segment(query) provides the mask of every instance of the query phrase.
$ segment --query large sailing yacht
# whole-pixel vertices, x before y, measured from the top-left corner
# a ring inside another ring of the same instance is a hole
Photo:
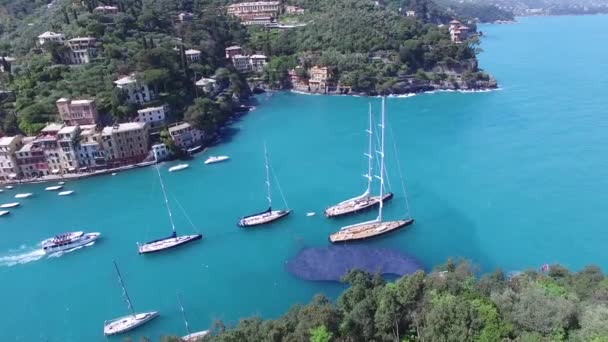
[[[104,322],[104,335],[108,336],[110,335],[114,335],[126,332],[136,328],[148,322],[157,317],[160,314],[156,311],[141,313],[136,313],[134,309],[126,288],[122,279],[122,277],[118,267],[116,261],[113,261],[120,285],[123,291],[123,296],[131,313],[130,315],[125,316]]]
[[[211,332],[208,330],[201,331],[195,332],[190,332],[189,325],[184,308],[182,304],[178,293],[177,295],[177,300],[181,310],[185,326],[185,329],[187,333],[187,335],[182,337],[181,340],[185,342],[197,342],[201,340]]]
[[[246,216],[241,218],[238,223],[238,226],[243,227],[249,227],[261,225],[270,223],[287,216],[291,213],[291,209],[279,210],[272,210],[272,201],[270,183],[270,176],[268,152],[267,151],[266,144],[264,144],[265,159],[266,179],[267,196],[268,204],[268,209],[262,212],[251,215]],[[283,199],[286,207],[288,207],[284,197]]]
[[[202,234],[189,235],[177,236],[176,230],[164,185],[158,166],[155,167],[158,175],[169,218],[172,228],[172,234],[167,237],[150,241],[142,245],[138,244],[138,250],[139,254],[144,254],[158,252],[176,247],[198,240],[202,239]]]
[[[408,217],[402,220],[388,221],[383,221],[382,213],[383,207],[383,201],[379,202],[378,216],[375,220],[359,223],[343,227],[340,231],[330,235],[329,239],[331,243],[339,243],[344,242],[365,240],[389,233],[407,227],[415,221],[410,217],[408,211]],[[380,175],[376,176],[380,181],[380,196],[383,197],[384,185],[385,153],[385,99],[383,96],[382,101],[382,117],[380,126],[381,128],[381,150],[377,152],[380,156]]]
[[[381,202],[381,197],[383,202],[385,202],[393,198],[393,194],[390,192],[381,196],[371,196],[372,172],[373,157],[372,154],[372,146],[373,128],[371,102],[369,108],[369,129],[366,131],[369,137],[368,152],[364,154],[368,159],[368,171],[364,176],[367,180],[367,189],[362,195],[346,200],[328,208],[324,212],[325,216],[329,218],[352,214],[363,210],[371,208],[377,205]]]

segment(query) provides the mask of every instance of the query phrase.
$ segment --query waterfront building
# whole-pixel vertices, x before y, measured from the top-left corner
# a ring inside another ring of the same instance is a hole
[[[227,11],[228,15],[233,15],[239,18],[244,25],[263,24],[270,23],[278,16],[280,9],[280,1],[259,1],[257,2],[247,2],[229,5]]]
[[[203,132],[186,122],[182,122],[170,126],[168,130],[170,135],[176,146],[182,149],[185,149],[196,146],[200,144],[203,137]]]
[[[12,57],[4,56],[0,56],[0,72],[4,73],[6,71],[10,71],[10,66],[16,59]]]
[[[330,76],[329,71],[327,67],[323,67],[313,66],[309,71],[310,78],[309,81],[309,85],[310,91],[317,92],[326,92],[329,81]]]
[[[186,59],[189,62],[196,62],[200,61],[201,57],[201,51],[194,49],[189,49],[185,51]]]
[[[288,14],[304,14],[305,10],[302,8],[298,6],[294,6],[288,5],[286,6],[285,7],[285,13]]]
[[[135,104],[142,104],[150,101],[155,98],[155,93],[148,85],[141,81],[137,80],[135,74],[131,74],[131,75],[123,77],[114,82],[118,88],[123,89],[127,94],[127,102]]]
[[[77,37],[79,38],[74,38],[67,41],[67,44],[71,51],[69,54],[70,63],[75,65],[86,64],[90,62],[97,54],[96,39],[91,37]]]
[[[52,42],[63,43],[65,39],[64,35],[60,33],[56,33],[51,31],[47,31],[38,36],[39,43],[40,45],[44,45],[46,43]]]
[[[170,155],[170,153],[166,145],[162,143],[160,143],[152,146],[152,151],[154,158],[155,162],[160,162],[166,160]]]
[[[73,100],[71,101],[66,98],[61,98],[55,102],[61,118],[66,125],[79,125],[96,124],[98,121],[98,114],[96,104],[93,99]]]
[[[234,56],[243,54],[243,49],[239,46],[232,46],[225,48],[226,59],[232,59]]]
[[[58,142],[60,149],[60,167],[63,172],[74,172],[78,170],[79,166],[78,162],[77,157],[76,147],[79,141],[80,127],[78,126],[64,126],[57,132],[57,136]]]
[[[236,55],[232,57],[232,62],[235,68],[238,72],[245,73],[251,71],[250,57],[249,56],[241,55]]]
[[[23,145],[15,154],[15,155],[20,172],[19,176],[26,178],[34,178],[49,174],[49,169],[44,152],[41,147],[34,143],[35,137],[24,137],[22,141]]]
[[[33,142],[33,144],[42,150],[44,154],[48,168],[44,174],[58,174],[62,171],[61,162],[61,156],[62,152],[58,140],[58,132],[63,128],[63,124],[51,123],[41,130],[41,131]]]
[[[118,7],[114,6],[97,6],[93,11],[97,13],[100,13],[108,15],[118,14],[119,10]]]
[[[178,14],[178,21],[183,22],[187,22],[192,21],[192,20],[194,16],[192,13],[186,12],[182,12]]]
[[[407,12],[406,10],[406,16],[409,17],[414,17],[416,16],[416,12],[412,10],[408,10]]]
[[[148,123],[151,129],[154,129],[163,126],[166,118],[166,106],[159,106],[157,107],[150,107],[142,109],[137,111],[138,115],[134,122]]]
[[[107,163],[111,166],[115,166],[139,163],[143,161],[148,155],[149,135],[148,124],[139,122],[134,122],[130,123],[125,123],[117,124],[113,126],[105,127],[102,132],[102,141]]]
[[[461,22],[457,20],[452,20],[449,24],[449,29],[451,41],[456,43],[460,43],[468,38],[470,30],[470,28],[461,24]]]
[[[8,180],[13,179],[18,177],[20,173],[19,165],[15,156],[15,152],[22,148],[22,141],[23,137],[20,135],[9,137],[4,137],[0,138],[0,179],[4,180]]]
[[[259,54],[255,54],[250,57],[251,70],[255,71],[256,72],[263,72],[264,68],[267,63],[267,58],[265,55]]]
[[[76,148],[76,156],[80,169],[80,170],[93,169],[97,169],[105,167],[106,163],[105,158],[105,152],[103,149],[101,132],[98,131],[96,125],[85,125],[80,126],[81,130],[78,144]]]
[[[194,84],[201,90],[206,93],[212,92],[215,89],[216,85],[216,80],[211,78],[202,78]]]

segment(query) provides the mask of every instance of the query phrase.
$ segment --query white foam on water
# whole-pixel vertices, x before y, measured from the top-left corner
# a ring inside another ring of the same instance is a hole
[[[8,254],[0,256],[0,266],[10,267],[21,264],[25,264],[31,262],[36,261],[44,257],[45,255],[44,251],[39,248],[27,251],[23,251],[28,248],[22,248],[25,246],[21,246],[20,250],[18,251],[13,250],[8,252]]]

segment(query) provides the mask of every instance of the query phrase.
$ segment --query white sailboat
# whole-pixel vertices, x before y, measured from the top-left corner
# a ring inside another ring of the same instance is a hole
[[[367,187],[364,193],[355,197],[341,202],[328,208],[324,212],[325,216],[329,218],[352,214],[372,207],[377,205],[381,202],[380,198],[384,199],[381,201],[387,201],[393,198],[393,194],[389,192],[386,194],[378,196],[371,196],[372,174],[373,157],[372,154],[372,146],[373,128],[371,103],[369,106],[369,128],[366,132],[368,133],[368,152],[364,154],[368,160],[368,168],[367,172],[364,176],[367,180]]]
[[[246,216],[241,218],[238,223],[238,226],[243,227],[249,227],[261,225],[270,223],[287,216],[291,213],[291,209],[281,210],[272,210],[272,201],[270,184],[270,180],[269,161],[267,149],[264,143],[265,158],[266,178],[267,197],[268,203],[268,209],[262,212],[251,215]],[[286,207],[288,207],[284,197],[283,199]]]
[[[150,321],[159,315],[158,311],[153,311],[141,313],[136,313],[134,309],[116,262],[113,261],[120,285],[123,291],[123,296],[131,313],[130,315],[125,316],[104,322],[104,336],[114,335],[126,332],[136,328]]]
[[[382,213],[383,207],[383,201],[380,200],[377,219],[342,227],[340,231],[330,235],[329,239],[331,243],[337,243],[344,242],[365,240],[392,232],[411,225],[414,221],[408,214],[407,219],[391,221],[383,221]],[[385,99],[383,96],[382,101],[382,117],[380,126],[381,128],[381,150],[376,152],[380,155],[380,175],[375,177],[380,180],[380,195],[382,198],[384,189],[385,157]]]
[[[154,253],[173,248],[198,240],[202,238],[201,234],[177,236],[176,230],[164,185],[158,166],[155,167],[159,178],[162,191],[165,202],[166,209],[167,209],[169,218],[172,228],[172,234],[167,237],[151,241],[141,245],[138,243],[138,250],[140,254]]]
[[[208,330],[201,331],[192,333],[191,331],[190,333],[189,325],[185,311],[180,299],[179,294],[177,294],[177,300],[181,310],[185,326],[185,328],[187,335],[183,336],[181,339],[185,342],[197,342],[210,333],[210,331]]]

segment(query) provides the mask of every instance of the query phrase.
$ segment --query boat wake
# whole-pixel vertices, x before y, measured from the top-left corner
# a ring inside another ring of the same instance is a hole
[[[44,251],[40,248],[29,248],[23,244],[19,249],[15,250],[11,250],[6,254],[0,256],[0,266],[9,267],[16,266],[14,265],[24,264],[39,260],[45,256]]]
[[[88,244],[70,249],[49,254],[46,254],[43,249],[38,246],[34,248],[28,248],[27,246],[23,245],[18,249],[9,250],[6,254],[0,256],[0,267],[11,267],[16,265],[25,264],[32,262],[37,261],[46,257],[49,258],[56,258],[60,257],[65,254],[78,250],[85,247],[89,247],[95,244],[95,241]]]

